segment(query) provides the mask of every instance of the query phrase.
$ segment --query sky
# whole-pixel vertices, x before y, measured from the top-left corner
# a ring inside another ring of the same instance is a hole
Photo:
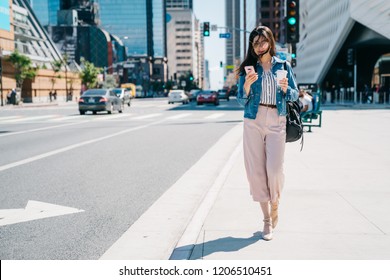
[[[205,49],[205,59],[209,61],[210,81],[210,89],[219,89],[223,87],[223,68],[220,68],[220,62],[225,63],[225,39],[219,38],[219,33],[224,33],[224,29],[218,29],[218,31],[210,31],[210,37],[204,37]],[[225,25],[225,0],[193,0],[193,10],[196,17],[201,22],[210,22],[210,26],[215,24],[221,27]]]

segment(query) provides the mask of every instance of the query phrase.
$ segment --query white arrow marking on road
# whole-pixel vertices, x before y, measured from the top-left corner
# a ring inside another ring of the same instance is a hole
[[[83,210],[69,207],[47,203],[36,201],[29,200],[25,209],[6,209],[0,210],[0,226],[2,226],[24,222],[34,220],[64,215],[77,213],[85,211]]]

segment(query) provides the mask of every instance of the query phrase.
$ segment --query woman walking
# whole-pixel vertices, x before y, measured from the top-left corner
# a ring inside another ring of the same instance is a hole
[[[273,231],[278,221],[278,206],[284,182],[283,166],[286,134],[286,100],[298,100],[298,91],[293,71],[289,63],[276,57],[275,41],[271,30],[265,26],[259,26],[250,33],[248,51],[245,59],[239,69],[239,86],[237,99],[241,105],[245,106],[244,115],[244,133],[243,137],[244,147],[244,157],[246,172],[250,187],[250,193],[254,201],[259,202],[264,218],[264,226],[262,234],[264,240],[271,240],[273,236]],[[276,82],[276,70],[287,70],[287,77]],[[250,66],[254,66],[251,72]]]

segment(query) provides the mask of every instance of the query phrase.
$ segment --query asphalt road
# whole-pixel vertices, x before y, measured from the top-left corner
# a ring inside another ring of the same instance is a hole
[[[86,259],[91,260],[98,259],[149,207],[193,165],[226,133],[242,120],[242,110],[234,99],[229,102],[221,100],[221,105],[217,107],[211,105],[197,106],[193,103],[188,105],[168,105],[167,99],[135,99],[131,107],[126,107],[123,114],[117,113],[79,116],[76,103],[57,106],[22,108],[0,108],[0,259]],[[21,214],[12,213],[12,209],[24,209],[28,201],[36,201],[79,209],[84,211],[65,215],[60,214],[47,218],[32,218],[28,221],[2,225],[2,221],[11,220]]]

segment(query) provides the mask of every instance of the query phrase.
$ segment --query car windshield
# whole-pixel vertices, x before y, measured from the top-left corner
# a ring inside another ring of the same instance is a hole
[[[113,89],[112,91],[116,94],[119,94],[123,91],[120,89]]]
[[[179,91],[172,91],[171,94],[181,94],[181,92]]]
[[[106,94],[106,90],[102,89],[91,89],[93,90],[88,90],[83,93],[83,96],[87,96],[100,95],[104,95]]]

